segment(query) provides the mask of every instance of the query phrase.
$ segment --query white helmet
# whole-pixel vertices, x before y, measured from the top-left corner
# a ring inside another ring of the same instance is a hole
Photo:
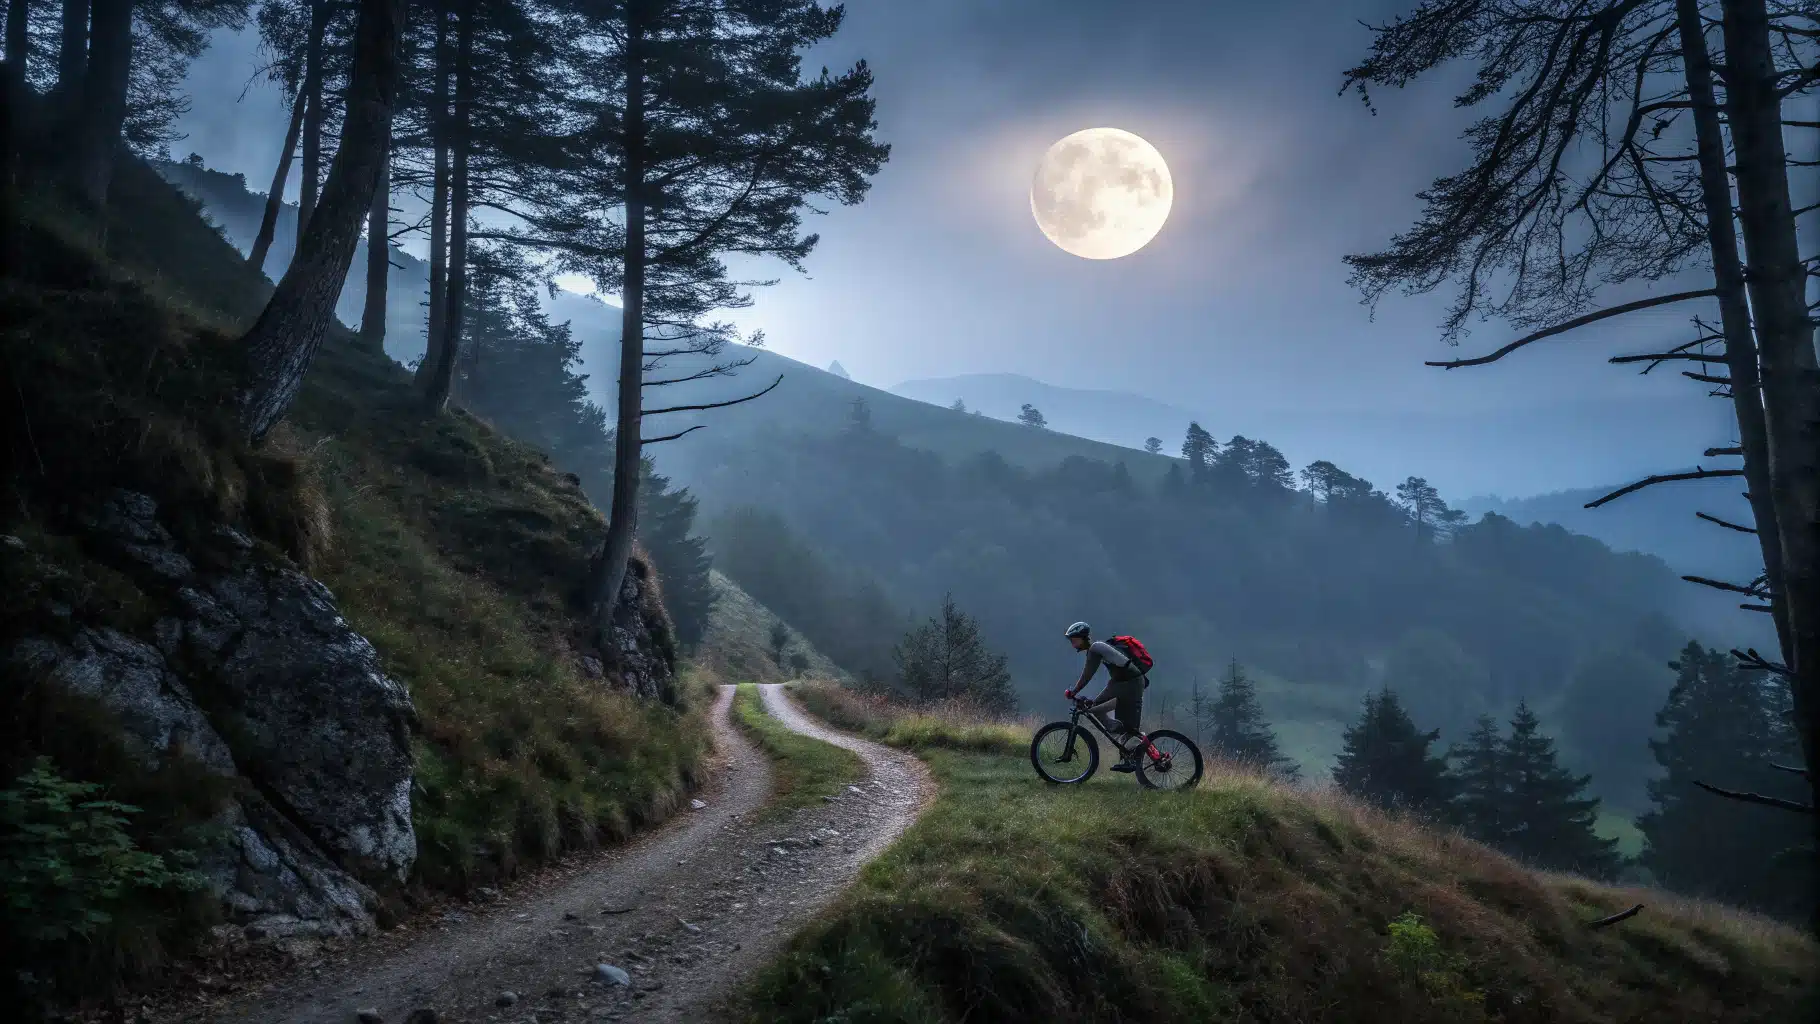
[[[1077,621],[1067,627],[1064,634],[1066,638],[1072,639],[1078,637],[1084,637],[1090,635],[1090,628],[1089,624],[1083,621]]]

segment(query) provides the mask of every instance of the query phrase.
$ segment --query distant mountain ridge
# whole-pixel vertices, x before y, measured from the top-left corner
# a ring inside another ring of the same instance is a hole
[[[1173,405],[1130,392],[1060,386],[1012,373],[982,373],[905,381],[890,389],[892,393],[946,407],[958,398],[971,411],[1002,420],[1015,420],[1023,404],[1035,405],[1045,416],[1050,429],[1134,449],[1142,449],[1146,437],[1155,436],[1163,440],[1166,451],[1175,452],[1188,424],[1200,417]]]

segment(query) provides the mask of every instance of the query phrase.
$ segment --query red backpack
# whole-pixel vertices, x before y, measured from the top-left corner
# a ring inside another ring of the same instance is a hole
[[[1142,643],[1137,638],[1127,635],[1116,635],[1109,638],[1108,642],[1115,646],[1129,658],[1139,674],[1145,677],[1146,687],[1148,683],[1147,674],[1154,664],[1154,660]]]

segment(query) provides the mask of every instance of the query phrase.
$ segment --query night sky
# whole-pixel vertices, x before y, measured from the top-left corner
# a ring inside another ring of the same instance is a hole
[[[1370,35],[1361,25],[1408,9],[1408,2],[1137,0],[853,0],[844,31],[811,60],[839,67],[863,56],[875,70],[880,134],[894,149],[867,202],[813,221],[824,238],[802,277],[781,268],[751,268],[784,279],[735,319],[766,331],[772,349],[822,367],[836,358],[860,381],[887,388],[903,380],[983,372],[1015,372],[1063,386],[1135,391],[1198,412],[1215,435],[1294,433],[1288,453],[1297,466],[1317,456],[1369,469],[1381,487],[1406,474],[1426,474],[1452,498],[1491,491],[1511,496],[1608,482],[1693,463],[1703,446],[1728,442],[1727,407],[1673,374],[1644,377],[1604,363],[1605,356],[1687,337],[1694,306],[1670,307],[1547,342],[1495,367],[1445,372],[1421,364],[1450,354],[1436,329],[1449,294],[1386,299],[1373,316],[1347,284],[1342,255],[1381,247],[1419,213],[1416,192],[1466,159],[1460,132],[1473,115],[1452,108],[1452,94],[1469,69],[1378,100],[1377,117],[1339,90],[1343,71],[1366,51]],[[1171,164],[1176,206],[1161,234],[1141,252],[1115,261],[1080,260],[1051,245],[1032,223],[1027,190],[1039,157],[1052,142],[1074,131],[1105,124],[1146,137]],[[260,83],[240,94],[258,59],[250,37],[224,37],[193,69],[189,138],[172,146],[264,187],[284,130],[277,92]],[[1495,347],[1514,335],[1503,323],[1478,324],[1461,351]]]

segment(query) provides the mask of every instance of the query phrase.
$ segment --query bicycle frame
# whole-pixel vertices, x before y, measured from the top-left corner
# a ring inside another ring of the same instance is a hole
[[[1093,729],[1106,739],[1116,750],[1124,751],[1123,744],[1108,731],[1095,714],[1091,713],[1090,706],[1073,701],[1070,716],[1070,729],[1066,746],[1060,760],[1064,762],[1071,761],[1075,754],[1075,738],[1081,730],[1080,722],[1083,717],[1092,725]],[[1147,734],[1140,732],[1136,734],[1142,742],[1144,748],[1153,761],[1161,762],[1166,759],[1151,743]]]

